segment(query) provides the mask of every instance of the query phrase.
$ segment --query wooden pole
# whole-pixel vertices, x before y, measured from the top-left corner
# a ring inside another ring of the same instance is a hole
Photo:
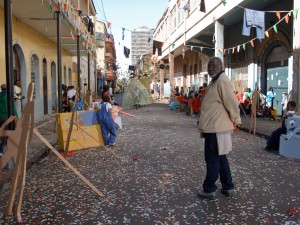
[[[75,168],[63,157],[60,154],[43,136],[35,129],[33,131],[36,136],[53,152],[56,156],[66,164],[68,168],[69,168],[88,186],[96,193],[100,196],[102,197],[104,196],[102,192],[101,192],[88,181],[79,171]]]

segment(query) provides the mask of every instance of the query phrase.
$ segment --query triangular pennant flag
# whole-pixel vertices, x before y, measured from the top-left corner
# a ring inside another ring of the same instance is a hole
[[[232,54],[236,53],[235,52],[235,48],[232,48]]]
[[[107,28],[109,29],[111,25],[111,23],[109,22],[107,22]]]
[[[200,10],[201,12],[206,13],[205,1],[203,0],[201,0],[200,5]]]
[[[243,46],[244,51],[246,47],[244,43]]]
[[[252,40],[251,39],[250,43],[253,48],[254,46],[254,41]]]
[[[193,46],[191,46],[191,51],[193,51]]]
[[[278,11],[277,10],[276,15],[280,21],[281,18],[280,11]]]
[[[297,19],[298,11],[298,9],[294,9],[293,12],[294,19]]]
[[[265,31],[265,34],[268,38],[269,36],[269,35],[268,31],[269,30]]]
[[[276,23],[273,27],[274,31],[277,33],[277,28]]]
[[[172,48],[176,47],[175,46],[174,42],[173,44],[172,42]]]
[[[203,47],[200,47],[201,53],[203,51]]]
[[[51,2],[50,4],[50,9],[53,14],[54,11],[53,6]]]
[[[227,1],[228,0],[221,0],[224,6],[226,5]]]
[[[285,17],[285,21],[288,25],[289,21],[289,16],[287,14]]]
[[[226,53],[226,49],[222,49],[223,55],[227,54]]]
[[[237,48],[237,52],[241,51],[240,50],[240,45],[238,45]]]

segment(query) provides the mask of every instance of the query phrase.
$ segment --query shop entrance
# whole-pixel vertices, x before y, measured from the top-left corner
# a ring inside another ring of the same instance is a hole
[[[288,92],[288,54],[287,50],[284,46],[280,46],[273,49],[267,59],[266,66],[266,86],[270,86],[273,90],[274,93],[273,106],[276,110],[278,115],[281,116],[282,112],[281,99],[282,101],[282,93],[284,92]]]

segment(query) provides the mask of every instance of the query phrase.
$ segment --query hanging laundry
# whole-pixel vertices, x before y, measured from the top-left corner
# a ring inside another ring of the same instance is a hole
[[[122,40],[124,40],[125,35],[124,34],[125,28],[122,28]]]
[[[135,71],[135,66],[131,65],[129,65],[129,70],[134,71]]]
[[[201,12],[206,13],[205,0],[201,0],[200,6],[200,10]]]
[[[162,54],[162,50],[163,42],[155,41],[153,41],[153,53],[154,55],[156,53],[156,49],[158,49],[158,56],[161,56]]]
[[[265,25],[265,12],[247,9],[244,10],[244,14],[243,27],[242,34],[246,36],[250,36],[250,33],[251,27],[256,27],[256,35],[258,39],[264,39]]]
[[[128,49],[128,48],[124,46],[124,54],[126,58],[129,58],[130,53],[130,49]]]

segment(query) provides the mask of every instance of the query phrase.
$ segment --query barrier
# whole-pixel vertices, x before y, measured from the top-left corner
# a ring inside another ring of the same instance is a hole
[[[300,159],[300,116],[294,116],[286,119],[287,134],[285,135],[281,135],[280,138],[280,142],[279,151],[280,155],[281,155],[292,158]]]
[[[73,123],[74,123],[72,131],[70,138],[69,151],[79,150],[88,148],[97,147],[104,145],[104,141],[103,139],[100,125],[98,123],[96,116],[96,111],[92,110],[87,111],[77,111]],[[70,127],[72,112],[68,113],[63,113],[57,114],[58,134],[58,142],[61,149],[65,150],[67,140],[68,136],[68,132]]]

